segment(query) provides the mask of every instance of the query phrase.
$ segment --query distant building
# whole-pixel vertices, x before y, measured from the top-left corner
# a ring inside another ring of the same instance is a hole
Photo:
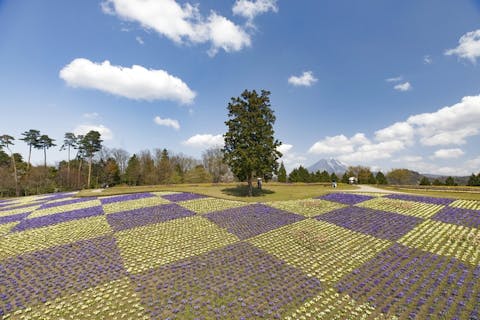
[[[356,184],[357,182],[357,178],[355,177],[350,177],[348,178],[349,184]]]

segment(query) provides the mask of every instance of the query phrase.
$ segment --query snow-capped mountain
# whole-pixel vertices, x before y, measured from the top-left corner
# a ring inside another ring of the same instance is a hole
[[[335,173],[337,174],[346,172],[348,168],[345,164],[335,159],[332,158],[328,159],[322,159],[317,162],[306,169],[310,172],[322,171],[326,170],[329,173]]]

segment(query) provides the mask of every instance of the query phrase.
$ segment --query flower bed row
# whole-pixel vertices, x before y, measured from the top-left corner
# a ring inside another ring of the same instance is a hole
[[[269,231],[280,227],[289,224],[302,220],[305,217],[261,204],[255,204],[237,208],[227,209],[227,210],[208,213],[202,216],[207,218],[222,228],[224,228],[241,239],[246,239]]]
[[[425,203],[410,201],[393,199],[383,198],[376,198],[356,205],[358,206],[382,211],[394,212],[402,214],[426,219],[431,217],[434,215],[444,207],[443,205]]]
[[[300,271],[247,243],[236,243],[204,254],[149,270],[132,276],[132,280],[136,285],[135,289],[153,319],[281,319],[282,315],[293,308],[318,294],[322,288],[320,283],[317,279],[308,277]]]
[[[217,226],[203,217],[195,216],[149,225],[127,230],[121,231],[115,234],[119,248],[127,270],[132,273],[137,273],[175,261],[207,252],[214,249],[236,242],[238,238]]]
[[[372,199],[373,197],[368,195],[364,195],[351,193],[332,193],[319,197],[319,199],[342,203],[343,204],[352,205],[365,201]]]
[[[28,253],[0,261],[0,306],[0,315],[12,312],[16,310],[53,300],[62,296],[88,289],[103,283],[112,281],[126,275],[119,252],[114,240],[110,235],[71,243],[50,247],[46,249]]]
[[[395,244],[343,278],[335,287],[342,293],[347,293],[359,302],[366,302],[376,308],[372,313],[372,318],[381,313],[403,319],[477,319],[479,308],[480,286],[478,286],[478,278],[480,274],[480,267],[475,268],[457,260],[437,255],[401,245]]]
[[[480,238],[480,229],[466,227],[464,226],[444,223],[437,221],[427,220],[418,226],[399,240],[398,242],[408,246],[417,248],[437,254],[450,257],[454,257],[467,263],[474,265],[480,265],[480,247],[477,242],[477,238]]]
[[[267,203],[266,204],[275,208],[295,213],[301,214],[306,217],[313,217],[328,212],[345,207],[346,205],[338,203],[325,200],[317,199],[308,199],[304,200],[296,200],[278,201]]]
[[[414,228],[418,224],[423,221],[422,219],[415,217],[394,213],[357,207],[354,206],[330,212],[316,217],[317,220],[327,221],[351,230],[371,235],[380,238],[395,241]]]
[[[251,239],[248,242],[286,262],[296,267],[328,284],[333,284],[343,276],[364,263],[381,251],[391,245],[390,241],[384,240],[367,235],[351,231],[341,227],[325,222],[309,219],[274,230]],[[305,239],[309,236],[311,240]]]
[[[111,233],[112,231],[104,216],[96,216],[94,217],[71,221],[45,227],[25,230],[26,231],[10,233],[3,236],[0,242],[0,261],[4,259],[25,253],[40,250],[54,246],[71,243],[81,240],[97,237]]]
[[[232,208],[235,208],[248,205],[247,203],[239,201],[235,201],[222,199],[212,198],[199,198],[201,199],[190,200],[186,201],[178,202],[177,203],[187,209],[200,214],[224,210]]]

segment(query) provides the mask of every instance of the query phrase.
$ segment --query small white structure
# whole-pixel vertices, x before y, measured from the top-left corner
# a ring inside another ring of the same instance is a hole
[[[348,178],[349,184],[356,184],[357,182],[357,178],[355,177],[350,177]]]

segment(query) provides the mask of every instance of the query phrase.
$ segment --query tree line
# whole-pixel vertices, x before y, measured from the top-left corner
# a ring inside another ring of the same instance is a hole
[[[430,185],[439,186],[443,185],[450,186],[464,185],[471,186],[480,186],[480,172],[476,175],[472,173],[468,180],[457,178],[450,176],[442,178],[435,178],[431,179],[416,172],[408,169],[400,168],[393,169],[385,174],[380,171],[373,173],[369,167],[361,166],[350,166],[345,173],[341,174],[340,180],[336,173],[329,174],[326,170],[314,172],[310,172],[302,166],[293,169],[288,176],[282,162],[278,174],[278,182],[297,182],[310,183],[335,182],[349,183],[349,178],[353,176],[358,184],[375,184],[384,185],[388,184],[395,185],[419,185],[426,186]]]
[[[231,181],[235,179],[229,168],[223,160],[223,151],[219,148],[211,148],[204,151],[200,160],[181,154],[175,154],[165,149],[143,150],[133,155],[121,148],[108,148],[102,144],[101,134],[96,131],[91,131],[84,135],[76,135],[71,132],[65,133],[62,143],[59,147],[55,140],[35,129],[31,129],[24,132],[18,140],[26,143],[28,147],[27,161],[20,153],[13,151],[16,141],[14,137],[6,134],[0,136],[0,196],[13,196],[37,194],[59,191],[79,190],[85,188],[93,188],[125,184],[134,186],[139,185],[171,184],[180,183],[225,182]],[[47,150],[57,146],[62,151],[66,151],[66,159],[61,161],[56,166],[47,165]],[[34,149],[43,150],[43,165],[35,166],[31,164],[31,156]]]

